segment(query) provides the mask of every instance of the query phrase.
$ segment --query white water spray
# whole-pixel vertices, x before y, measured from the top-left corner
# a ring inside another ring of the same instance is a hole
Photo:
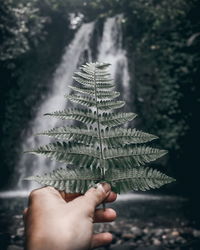
[[[42,145],[48,144],[52,140],[46,136],[35,136],[34,134],[47,130],[54,127],[58,127],[63,125],[63,121],[52,117],[48,117],[42,116],[46,113],[64,109],[66,106],[66,100],[63,95],[69,93],[68,85],[72,84],[72,77],[74,72],[80,64],[84,52],[87,52],[88,57],[87,60],[91,62],[91,51],[89,46],[89,42],[94,28],[94,22],[91,23],[83,24],[77,32],[73,40],[70,45],[66,47],[65,51],[60,64],[55,72],[51,90],[39,110],[34,121],[33,122],[30,129],[29,136],[22,146],[24,150],[36,148]],[[50,171],[58,166],[58,163],[45,158],[46,157],[37,157],[30,155],[25,154],[18,165],[18,171],[20,178],[18,184],[18,188],[23,188],[22,182],[24,184],[23,178],[36,173],[39,174]],[[31,183],[34,185],[29,188],[35,188],[35,184]]]

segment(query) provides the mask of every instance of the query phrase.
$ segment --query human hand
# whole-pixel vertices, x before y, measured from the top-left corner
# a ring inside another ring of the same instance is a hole
[[[46,187],[32,191],[29,197],[29,206],[24,212],[25,231],[26,241],[26,250],[81,250],[95,248],[110,243],[112,240],[112,235],[109,233],[105,233],[93,234],[93,223],[98,222],[110,222],[116,219],[116,213],[112,208],[102,209],[96,209],[97,206],[103,202],[112,202],[116,199],[117,195],[111,191],[110,185],[105,183],[97,185],[97,188],[90,188],[84,195],[74,194],[68,194],[58,191],[52,187]]]

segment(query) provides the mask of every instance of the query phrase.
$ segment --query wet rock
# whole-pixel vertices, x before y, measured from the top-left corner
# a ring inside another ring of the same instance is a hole
[[[153,245],[158,246],[162,245],[161,244],[161,241],[159,239],[155,238],[153,238],[152,241]]]
[[[185,244],[186,242],[186,241],[183,237],[179,236],[180,237],[177,237],[175,241],[178,243]]]
[[[144,228],[143,231],[144,234],[148,234],[150,230],[148,228]]]
[[[22,213],[21,215],[15,215],[13,216],[16,220],[17,219],[21,220],[23,217]]]
[[[24,228],[22,227],[23,228],[18,228],[16,234],[18,236],[23,236],[24,234]]]
[[[200,238],[200,230],[193,230],[193,236],[196,238]]]
[[[133,226],[135,227],[131,227],[130,231],[136,236],[140,236],[144,233],[143,232],[139,227]]]
[[[163,229],[156,229],[155,234],[155,236],[159,237],[160,236],[163,234],[164,234],[164,233]]]
[[[135,237],[135,235],[130,233],[124,233],[126,234],[122,234],[122,238],[127,241],[128,240],[136,238]]]
[[[172,231],[171,234],[172,237],[177,237],[181,234],[177,231]]]

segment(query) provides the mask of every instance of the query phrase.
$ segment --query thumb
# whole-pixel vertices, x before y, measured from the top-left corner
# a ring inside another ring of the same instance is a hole
[[[107,198],[111,191],[111,186],[107,183],[98,183],[96,188],[91,188],[85,193],[84,198],[85,202],[86,202],[91,205],[94,209]]]

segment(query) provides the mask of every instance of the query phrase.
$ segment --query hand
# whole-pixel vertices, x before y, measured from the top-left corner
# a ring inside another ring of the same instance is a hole
[[[81,250],[95,248],[110,243],[112,240],[112,235],[109,233],[105,233],[93,234],[93,222],[110,222],[116,219],[116,213],[113,209],[109,208],[105,210],[101,209],[96,209],[97,206],[103,202],[112,202],[116,199],[117,195],[111,191],[110,184],[103,183],[98,185],[97,188],[90,188],[84,195],[74,194],[67,194],[63,192],[60,192],[50,186],[32,191],[29,197],[29,206],[24,212],[25,231],[26,241],[26,250]]]

